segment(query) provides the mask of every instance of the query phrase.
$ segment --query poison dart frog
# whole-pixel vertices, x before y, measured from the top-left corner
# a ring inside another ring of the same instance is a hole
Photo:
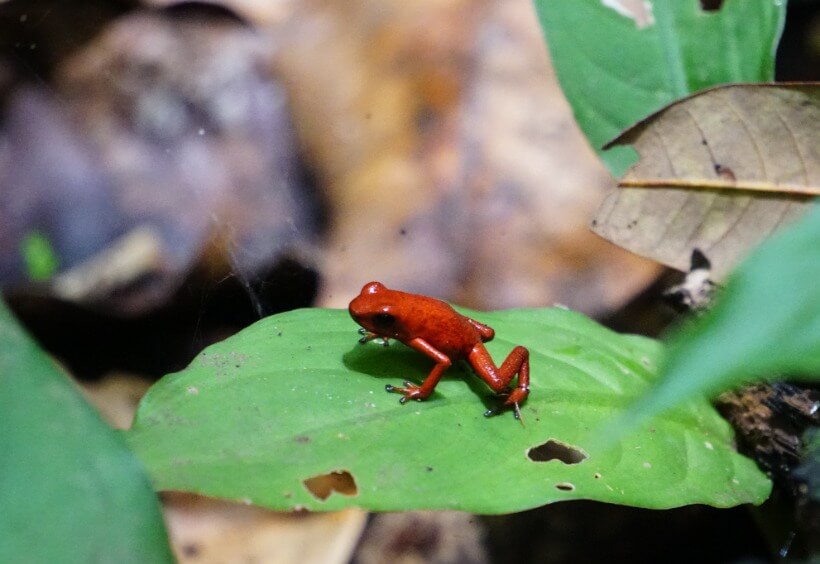
[[[399,402],[403,404],[409,399],[421,401],[429,397],[445,371],[455,360],[464,359],[481,379],[504,401],[497,409],[486,410],[485,416],[493,415],[505,407],[513,407],[515,418],[521,420],[520,405],[529,395],[529,350],[522,346],[516,346],[500,366],[496,366],[484,344],[492,339],[495,333],[492,328],[457,312],[445,302],[430,297],[393,290],[378,282],[370,282],[363,287],[359,295],[350,302],[349,313],[360,326],[360,344],[379,338],[386,346],[390,339],[395,339],[433,359],[436,364],[420,386],[404,381],[404,387],[386,386],[388,392],[403,394]],[[518,381],[516,388],[510,388],[509,384],[517,373]]]

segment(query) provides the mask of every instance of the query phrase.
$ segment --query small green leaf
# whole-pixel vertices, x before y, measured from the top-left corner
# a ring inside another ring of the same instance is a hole
[[[763,82],[773,80],[774,56],[785,16],[786,2],[781,0],[726,1],[717,12],[701,11],[699,0],[649,0],[641,2],[625,2],[621,0],[534,0],[546,36],[556,73],[583,131],[614,175],[619,178],[635,159],[634,152],[626,150],[602,152],[601,147],[629,125],[685,95],[717,84],[733,82]]]
[[[490,313],[464,312],[494,327],[497,338],[486,345],[498,363],[519,343],[531,351],[531,395],[522,408],[525,428],[509,412],[487,419],[482,412],[496,403],[483,383],[463,366],[452,367],[429,400],[400,405],[396,395],[385,393],[385,384],[400,385],[405,378],[419,383],[431,369],[431,361],[402,345],[358,344],[357,326],[343,310],[309,309],[269,317],[205,351],[184,371],[162,378],[143,399],[128,440],[148,468],[158,489],[190,491],[281,509],[333,510],[354,505],[373,510],[455,509],[480,513],[504,513],[569,499],[587,499],[659,509],[700,502],[721,507],[765,501],[771,484],[751,461],[733,451],[731,429],[706,401],[696,401],[651,421],[609,450],[587,446],[588,435],[644,393],[654,378],[661,348],[654,340],[615,334],[581,315],[561,309],[518,310]],[[315,486],[326,475],[331,486]]]
[[[56,367],[19,327],[0,300],[0,562],[171,562],[172,558],[156,497],[138,462],[115,433],[107,427]]]
[[[816,206],[808,216],[765,242],[732,275],[714,307],[703,317],[685,326],[670,339],[668,357],[663,376],[649,396],[634,408],[633,415],[652,415],[701,395],[713,396],[724,390],[755,380],[781,380],[786,375],[820,382],[820,207]]]
[[[27,235],[20,244],[20,249],[25,263],[29,278],[33,280],[46,280],[52,277],[56,271],[59,265],[56,255],[47,237],[38,230]]]

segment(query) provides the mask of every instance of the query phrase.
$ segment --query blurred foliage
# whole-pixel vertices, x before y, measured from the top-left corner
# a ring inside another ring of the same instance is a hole
[[[820,205],[804,219],[771,238],[757,249],[732,275],[713,308],[701,317],[685,324],[669,338],[668,354],[661,378],[654,389],[633,411],[633,415],[651,416],[702,395],[714,396],[723,390],[756,380],[781,380],[787,377],[816,382],[820,381],[820,234]]]
[[[4,304],[0,302],[0,454],[0,562],[171,562],[171,555],[157,499],[137,460],[113,431],[105,424],[54,364],[22,330]]]
[[[59,266],[59,262],[52,246],[47,236],[40,232],[32,232],[23,239],[20,250],[25,263],[29,278],[33,280],[46,280],[52,277]]]

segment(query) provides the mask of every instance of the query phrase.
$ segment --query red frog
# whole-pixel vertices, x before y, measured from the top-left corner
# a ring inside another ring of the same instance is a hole
[[[436,364],[420,386],[404,381],[404,387],[385,386],[388,392],[404,394],[399,403],[405,403],[408,399],[423,400],[430,396],[445,371],[456,360],[465,359],[478,376],[486,382],[492,390],[505,400],[499,408],[486,411],[485,416],[493,415],[502,408],[512,406],[516,419],[521,419],[519,404],[529,395],[529,350],[517,345],[498,368],[483,343],[492,340],[495,333],[492,328],[457,312],[445,302],[429,297],[389,289],[379,282],[370,282],[364,286],[359,295],[350,302],[349,314],[362,327],[360,344],[380,337],[386,346],[390,339],[395,339],[433,359]],[[518,386],[510,390],[508,385],[518,373]]]

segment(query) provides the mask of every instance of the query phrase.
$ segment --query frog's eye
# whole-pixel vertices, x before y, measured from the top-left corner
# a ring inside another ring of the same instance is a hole
[[[378,328],[386,329],[392,327],[395,322],[395,317],[388,313],[375,313],[372,318],[373,324]]]

